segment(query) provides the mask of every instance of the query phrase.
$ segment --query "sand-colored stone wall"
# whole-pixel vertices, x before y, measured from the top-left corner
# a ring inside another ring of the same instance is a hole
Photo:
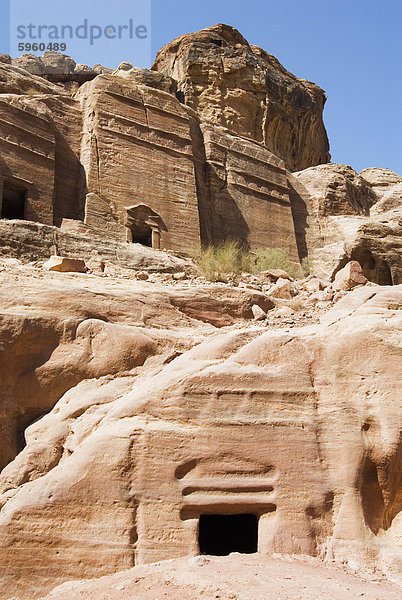
[[[0,98],[0,185],[3,189],[3,184],[15,186],[25,195],[25,219],[42,222],[49,225],[53,224],[54,181],[55,167],[55,139],[53,125],[48,116],[17,96],[3,94]],[[3,196],[1,192],[0,202]]]
[[[187,112],[175,98],[168,93],[143,86],[128,86],[124,80],[103,75],[82,87],[80,94],[84,116],[84,131],[81,159],[86,171],[88,191],[96,194],[100,198],[96,207],[98,214],[109,213],[104,223],[113,221],[118,228],[124,227],[127,207],[144,204],[161,217],[161,247],[188,250],[200,244],[200,229],[189,119]],[[102,230],[102,218],[97,217],[87,210],[87,223]]]

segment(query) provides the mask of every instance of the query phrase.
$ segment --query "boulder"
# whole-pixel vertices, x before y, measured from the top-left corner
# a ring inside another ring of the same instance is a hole
[[[253,305],[251,309],[252,311],[254,320],[258,321],[263,320],[267,317],[266,313],[261,307],[257,305]]]
[[[74,68],[74,80],[80,85],[95,78],[98,74],[95,70],[88,66],[83,64],[76,64]]]
[[[323,282],[323,281],[315,277],[312,277],[303,283],[302,288],[307,291],[312,292],[317,292],[323,290],[326,286]]]
[[[291,283],[288,279],[279,278],[273,287],[271,287],[267,293],[267,295],[275,298],[288,300],[292,299],[293,295],[293,289]]]
[[[175,81],[169,76],[150,70],[133,67],[128,63],[122,63],[123,67],[120,65],[113,73],[114,76],[122,77],[136,85],[145,85],[149,87],[162,90],[169,93],[175,93],[177,85]]]
[[[133,65],[131,63],[124,61],[125,62],[121,62],[113,74],[118,74],[118,71],[125,71],[125,72],[129,71],[133,69]]]
[[[264,281],[266,281],[274,283],[280,278],[290,280],[288,281],[293,281],[293,279],[287,272],[282,269],[268,269],[270,270],[263,271],[258,275],[258,279]]]
[[[21,67],[14,63],[16,59],[12,59],[11,64],[7,61],[0,61],[0,94],[10,94],[27,95],[31,96],[44,94],[49,95],[62,95],[67,93],[62,88],[46,80],[40,75],[33,74],[26,70],[25,66]],[[36,61],[33,60],[29,63],[31,70],[41,69]]]
[[[19,57],[15,59],[12,59],[11,64],[24,70],[34,75],[40,76],[44,76],[45,72],[45,67],[40,57],[32,54],[24,54]]]
[[[97,74],[111,74],[113,73],[113,69],[106,67],[103,66],[98,63],[96,63],[93,68],[94,72]]]
[[[283,306],[279,308],[277,308],[274,312],[274,316],[283,318],[287,318],[293,316],[295,313],[293,309],[291,307],[287,306]]]
[[[44,66],[44,74],[49,80],[55,82],[73,80],[73,76],[76,65],[75,61],[67,55],[58,52],[48,51],[41,56],[41,61]]]
[[[50,259],[44,263],[43,268],[48,271],[64,272],[68,272],[85,273],[87,270],[87,268],[84,260],[77,259],[58,256],[55,255],[50,257]]]
[[[360,264],[356,261],[350,261],[340,270],[336,273],[335,279],[332,286],[334,290],[339,291],[341,290],[348,291],[359,285],[365,285],[368,280],[363,274],[362,268]]]

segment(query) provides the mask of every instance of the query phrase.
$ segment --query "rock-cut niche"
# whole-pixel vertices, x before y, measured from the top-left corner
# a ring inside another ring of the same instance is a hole
[[[126,208],[126,220],[125,224],[127,229],[127,240],[136,243],[156,249],[160,249],[161,235],[162,231],[166,231],[166,228],[160,216],[149,207],[144,204],[140,204]]]
[[[3,189],[1,201],[1,219],[18,219],[23,220],[25,217],[25,212],[26,196],[27,190],[11,182],[7,182],[5,181],[3,185]]]

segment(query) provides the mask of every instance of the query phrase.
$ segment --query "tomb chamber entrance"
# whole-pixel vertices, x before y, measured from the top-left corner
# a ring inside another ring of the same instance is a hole
[[[228,555],[233,552],[244,553],[256,553],[258,548],[258,517],[254,514],[201,514],[199,521],[199,530],[198,535],[199,549],[201,554],[205,554],[221,556]]]
[[[18,219],[22,220],[25,219],[26,189],[10,182],[4,182],[1,200],[1,219]]]
[[[138,243],[156,249],[160,249],[161,239],[161,232],[166,229],[160,216],[149,207],[144,204],[141,204],[126,208],[126,217],[127,241],[134,243]]]

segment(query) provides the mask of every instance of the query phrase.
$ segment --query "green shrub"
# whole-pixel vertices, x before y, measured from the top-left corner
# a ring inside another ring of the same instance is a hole
[[[203,247],[194,257],[194,261],[198,266],[207,280],[214,281],[220,281],[227,282],[229,276],[234,276],[238,275],[245,270],[249,266],[250,258],[250,253],[243,249],[237,241],[228,240],[216,246],[211,245]]]
[[[229,277],[235,278],[243,272],[257,274],[263,271],[271,269],[281,269],[289,273],[292,277],[296,277],[301,274],[301,270],[300,266],[291,261],[286,250],[279,248],[271,248],[259,249],[253,252],[247,251],[237,241],[229,240],[215,246],[211,245],[203,247],[200,251],[193,255],[193,259],[200,269],[205,278],[211,281],[220,281],[227,282]]]
[[[254,252],[255,258],[255,266],[253,272],[256,273],[272,269],[281,269],[287,272],[290,276],[295,277],[299,276],[300,267],[290,260],[287,251],[281,248],[265,248],[263,249],[258,249]]]

